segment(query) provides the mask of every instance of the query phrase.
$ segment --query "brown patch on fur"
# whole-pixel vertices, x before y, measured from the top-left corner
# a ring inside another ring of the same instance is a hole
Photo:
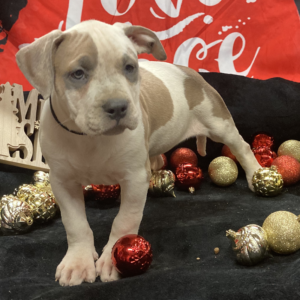
[[[196,106],[200,104],[204,100],[204,96],[203,90],[207,95],[210,100],[211,100],[213,107],[212,111],[214,116],[220,118],[224,120],[231,118],[231,115],[226,106],[222,98],[215,89],[210,86],[203,78],[199,73],[192,69],[187,67],[177,65],[177,67],[183,71],[187,76],[184,82],[185,94],[186,99],[187,99],[190,110],[191,110]]]
[[[0,86],[0,93],[4,93],[5,89],[5,87],[4,86]]]
[[[58,93],[63,96],[66,89],[75,89],[83,95],[88,91],[89,85],[89,79],[97,66],[98,62],[98,54],[97,47],[89,34],[72,31],[62,35],[56,42],[57,50],[53,58],[55,73],[55,88]],[[83,69],[88,75],[87,81],[78,80],[78,81],[70,79],[70,73],[79,69]]]
[[[148,140],[152,133],[158,129],[163,126],[172,118],[174,109],[173,102],[169,91],[162,81],[151,73],[144,69],[140,68],[141,81],[140,90],[140,100],[142,108],[144,111],[144,117],[147,121],[148,129],[148,135]]]

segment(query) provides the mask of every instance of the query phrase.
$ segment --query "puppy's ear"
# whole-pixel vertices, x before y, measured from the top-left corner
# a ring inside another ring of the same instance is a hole
[[[151,53],[156,59],[161,60],[166,60],[167,56],[163,47],[160,41],[154,32],[144,27],[138,26],[133,26],[125,23],[125,24],[120,23],[116,23],[113,25],[123,29],[124,33],[128,36],[133,44],[138,54],[145,53]]]
[[[19,67],[22,72],[25,76],[28,81],[37,89],[39,93],[41,93],[44,99],[46,99],[50,96],[54,83],[54,73],[52,59],[52,55],[53,51],[56,46],[55,42],[63,33],[59,30],[55,30],[38,39],[29,45],[19,50],[16,56],[16,60]]]

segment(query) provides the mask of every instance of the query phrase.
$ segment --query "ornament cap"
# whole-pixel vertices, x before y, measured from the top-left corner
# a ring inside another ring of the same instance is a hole
[[[226,237],[228,237],[230,239],[234,240],[236,237],[236,232],[230,229],[226,231]]]

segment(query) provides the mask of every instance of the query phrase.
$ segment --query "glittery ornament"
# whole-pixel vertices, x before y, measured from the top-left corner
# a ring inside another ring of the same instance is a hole
[[[54,197],[50,194],[49,193],[38,190],[30,195],[26,200],[26,202],[30,205],[34,219],[43,222],[47,221],[53,218],[54,218],[55,215],[57,211],[57,206]]]
[[[149,187],[149,191],[152,196],[159,197],[167,196],[176,197],[174,192],[175,180],[175,176],[172,171],[166,170],[161,170],[159,171],[153,171],[152,174],[150,181]]]
[[[140,236],[135,234],[130,234],[124,236],[117,241],[112,250],[112,261],[114,265],[118,272],[125,276],[133,276],[141,274],[145,272],[149,267],[152,261],[152,249],[150,243]]]
[[[266,233],[263,228],[255,224],[251,224],[241,228],[236,233],[232,230],[226,231],[226,235],[231,241],[233,250],[236,254],[237,261],[241,264],[250,266],[255,265],[264,259],[270,256],[269,251],[269,247]]]
[[[187,190],[191,193],[194,193],[195,190],[199,188],[203,178],[203,174],[200,168],[192,165],[192,164],[185,163],[180,165],[176,168],[176,184],[180,189]]]
[[[294,184],[299,181],[300,177],[300,164],[295,158],[285,155],[281,156],[280,156],[273,161],[272,166],[276,166],[278,171],[282,176],[284,182],[284,186],[288,186]]]
[[[1,226],[1,210],[3,206],[10,202],[11,202],[15,200],[20,200],[17,197],[11,194],[9,195],[3,195],[1,199],[0,200],[0,228]]]
[[[93,185],[92,183],[93,194],[94,192],[93,198],[96,200],[106,201],[107,200],[115,200],[119,198],[120,194],[120,186],[119,184],[113,185]]]
[[[38,187],[35,186],[31,184],[24,184],[20,186],[19,187],[16,191],[16,195],[19,199],[23,201],[27,201],[28,197],[29,197],[33,194],[38,192],[39,191]]]
[[[14,195],[10,194],[11,195],[3,195],[1,199],[0,200],[0,211],[4,205],[12,201],[16,200],[20,200],[19,198]]]
[[[216,185],[223,186],[228,186],[232,184],[236,181],[238,174],[238,169],[236,164],[231,158],[223,156],[222,156],[215,158],[210,164],[208,168],[208,173],[211,179]]]
[[[161,154],[161,156],[163,160],[164,163],[162,167],[161,166],[161,170],[165,170],[168,164],[168,162],[165,154]]]
[[[299,162],[300,162],[300,141],[294,140],[289,140],[283,143],[282,143],[278,149],[278,156],[286,155],[290,156],[294,158]]]
[[[277,171],[276,167],[271,166],[273,167],[267,168],[261,168],[256,171],[253,176],[252,181],[253,186],[256,193],[257,194],[263,196],[269,197],[270,196],[275,196],[281,193],[283,188],[283,180],[281,174]]]
[[[197,156],[191,149],[187,148],[177,148],[172,154],[170,158],[170,166],[171,170],[175,172],[176,168],[181,164],[188,163],[194,165],[192,166],[197,166],[198,164],[198,160]]]
[[[288,254],[292,253],[296,251],[300,248],[300,225],[299,220],[295,214],[285,211],[278,211],[269,215],[263,223],[263,227],[267,234],[269,246],[275,252],[281,254]]]
[[[274,142],[274,138],[266,134],[260,133],[262,134],[257,134],[254,138],[252,144],[252,148],[265,147],[272,149]]]
[[[1,212],[1,231],[5,234],[16,234],[21,233],[26,231],[30,228],[33,223],[33,219],[31,211],[31,207],[25,202],[20,200],[14,200],[7,203],[2,207]]]
[[[222,156],[225,156],[230,158],[236,163],[238,163],[238,161],[234,155],[232,154],[230,148],[226,145],[224,145],[221,152]]]
[[[262,167],[270,167],[272,163],[277,156],[276,153],[269,148],[267,147],[259,147],[257,148],[253,148],[252,150],[254,154],[254,155],[258,162]]]
[[[49,174],[42,171],[38,171],[34,173],[33,177],[34,181],[34,185],[38,187],[44,187],[50,185]]]

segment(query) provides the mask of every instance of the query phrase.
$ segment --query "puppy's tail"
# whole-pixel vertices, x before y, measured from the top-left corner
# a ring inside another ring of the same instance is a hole
[[[197,150],[199,154],[199,155],[204,156],[206,156],[206,143],[207,139],[206,136],[197,136]]]

